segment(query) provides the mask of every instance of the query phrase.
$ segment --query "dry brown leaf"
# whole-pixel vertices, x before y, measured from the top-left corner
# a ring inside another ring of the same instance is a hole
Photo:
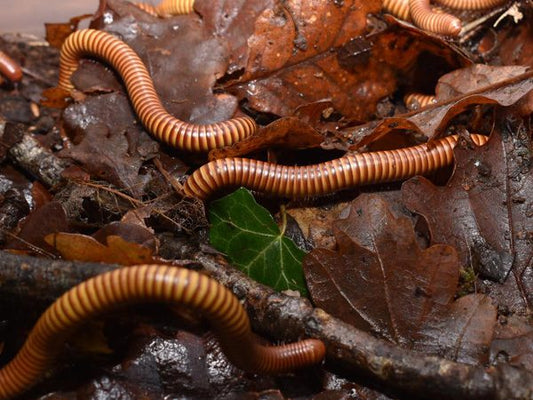
[[[79,234],[61,233],[46,235],[45,239],[48,244],[58,250],[64,259],[94,262],[103,262],[112,264],[129,265],[133,265],[151,263],[158,263],[159,260],[153,258],[153,250],[133,242],[129,242],[123,239],[119,236],[107,236],[107,243],[103,244],[94,238],[90,236]]]
[[[73,32],[77,30],[79,23],[85,19],[92,17],[92,14],[86,14],[78,16],[72,18],[66,23],[45,23],[46,33],[46,40],[52,47],[60,48],[67,36],[68,36]]]

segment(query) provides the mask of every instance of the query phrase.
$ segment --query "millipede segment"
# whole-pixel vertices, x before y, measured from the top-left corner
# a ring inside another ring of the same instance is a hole
[[[408,110],[417,110],[425,107],[431,104],[437,103],[436,95],[432,95],[420,93],[410,93],[404,96],[404,102]]]
[[[325,345],[318,339],[308,339],[286,345],[269,347],[259,344],[251,331],[248,316],[239,301],[228,289],[209,277],[184,268],[159,265],[143,265],[122,268],[99,275],[84,282],[65,293],[48,308],[35,325],[22,348],[12,361],[0,370],[0,398],[5,399],[16,395],[34,385],[53,363],[67,336],[76,328],[89,319],[128,304],[143,302],[162,302],[183,305],[202,313],[210,322],[227,357],[237,366],[245,370],[260,373],[279,373],[319,363],[325,356]]]
[[[387,12],[402,20],[406,21],[410,21],[411,19],[410,17],[409,0],[383,0],[382,4],[382,8]]]
[[[415,25],[422,29],[432,32],[444,35],[457,36],[460,32],[462,28],[461,20],[453,15],[446,13],[435,12],[431,7],[428,0],[409,0],[410,15],[412,20]]]
[[[195,0],[162,0],[157,6],[147,3],[133,3],[138,7],[149,14],[156,17],[167,17],[175,15],[181,15],[191,13],[193,10]]]
[[[89,29],[84,29],[73,33],[67,38],[62,47],[60,55],[59,87],[69,91],[74,88],[70,81],[72,73],[77,69],[80,57],[87,55],[97,57],[109,63],[122,77],[134,109],[147,130],[162,142],[179,149],[192,152],[203,152],[227,146],[239,141],[252,134],[258,129],[254,120],[248,117],[240,117],[216,123],[202,125],[185,122],[174,117],[165,110],[156,92],[151,78],[143,62],[133,50],[127,44],[108,33],[101,31]]]
[[[493,8],[504,4],[508,2],[508,0],[434,0],[438,3],[443,6],[455,9],[462,10],[480,10]]]
[[[417,175],[428,174],[453,162],[453,149],[457,143],[459,136],[453,135],[434,141],[430,144],[425,144],[399,149],[347,155],[331,161],[307,166],[287,166],[243,158],[228,158],[212,161],[200,167],[185,181],[184,190],[187,196],[205,199],[218,190],[226,186],[234,187],[243,186],[252,190],[289,198],[302,198],[330,193],[362,185],[400,180]],[[489,139],[485,136],[472,134],[472,141],[478,145],[482,145]]]
[[[19,64],[4,52],[0,50],[0,73],[12,82],[18,82],[22,80],[23,74],[22,70]]]

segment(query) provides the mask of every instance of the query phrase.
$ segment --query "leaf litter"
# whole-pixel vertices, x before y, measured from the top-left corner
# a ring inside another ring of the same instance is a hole
[[[532,90],[530,17],[516,26],[507,19],[493,33],[481,31],[469,49],[387,18],[376,17],[382,7],[379,1],[363,2],[196,1],[194,14],[157,20],[124,1],[110,0],[102,3],[91,25],[119,36],[136,50],[149,68],[162,101],[171,114],[188,121],[204,124],[248,112],[264,126],[251,141],[210,154],[212,158],[253,153],[285,162],[287,148],[323,147],[345,150],[394,147],[393,137],[404,136],[408,140],[431,139],[452,132],[462,134],[450,180],[414,178],[403,185],[384,185],[362,191],[386,191],[387,195],[361,195],[348,206],[349,218],[340,200],[350,202],[359,190],[311,202],[289,202],[288,213],[296,216],[308,241],[317,247],[304,260],[308,290],[316,305],[362,329],[406,348],[474,365],[511,364],[531,368],[532,343],[529,316],[531,297],[531,130]],[[85,60],[72,78],[79,91],[62,115],[41,108],[59,122],[50,124],[40,118],[27,123],[44,132],[38,139],[85,173],[84,179],[100,179],[117,193],[87,186],[76,180],[50,189],[49,198],[30,211],[28,216],[14,229],[4,248],[53,256],[61,250],[63,257],[108,262],[159,262],[157,241],[166,234],[204,245],[207,234],[203,205],[184,202],[179,193],[170,195],[169,171],[179,177],[204,159],[179,153],[155,142],[137,121],[118,78],[101,63]],[[156,351],[167,345],[183,356],[180,345],[201,349],[197,336],[180,335],[180,340],[164,338],[168,328],[155,332],[133,322],[141,341],[119,375],[137,377],[136,363],[162,372],[163,378],[149,390],[115,378],[95,380],[85,388],[104,395],[116,390],[127,395],[180,393],[188,382],[172,384],[170,377],[191,372],[168,367],[165,353]],[[229,379],[224,393],[287,398],[296,390],[276,382],[246,381],[239,390],[235,379]],[[363,398],[386,398],[382,394],[346,383],[329,386],[302,389],[302,398],[342,398],[353,389]],[[407,114],[400,97],[413,90],[437,95],[437,104]],[[215,378],[196,366],[191,369],[205,378],[190,392],[199,397],[219,393]],[[491,134],[487,146],[477,149],[468,141],[467,132]],[[141,227],[121,218],[130,210],[144,210]],[[36,90],[25,80],[22,86],[22,95],[34,99]],[[155,353],[166,368],[146,361]],[[314,162],[315,153],[303,153],[299,160]],[[6,210],[13,200],[2,192]],[[241,376],[230,368],[221,375]],[[271,219],[271,227],[279,237],[279,229]],[[195,363],[187,360],[185,370]]]

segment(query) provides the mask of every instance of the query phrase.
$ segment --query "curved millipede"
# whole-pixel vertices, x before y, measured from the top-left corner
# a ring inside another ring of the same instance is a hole
[[[492,8],[497,7],[509,1],[507,0],[436,0],[434,1],[440,4],[440,5],[455,9],[464,10],[480,10]]]
[[[429,3],[429,0],[409,0],[410,15],[412,20],[415,25],[422,29],[439,34],[445,35],[456,36],[459,34],[462,28],[461,21],[456,17],[446,13],[441,13],[433,11]]]
[[[406,21],[410,21],[411,19],[410,17],[409,0],[383,0],[382,5],[383,9],[387,12],[402,20]]]
[[[406,106],[409,110],[415,110],[428,106],[426,105],[435,104],[437,101],[435,95],[431,95],[420,93],[410,93],[404,96],[404,102]]]
[[[123,79],[133,106],[140,119],[147,129],[158,139],[174,147],[191,152],[201,152],[227,146],[243,139],[256,131],[257,127],[254,120],[248,117],[239,117],[216,123],[201,125],[188,123],[175,118],[166,111],[157,95],[151,78],[141,59],[127,44],[108,33],[101,31],[88,29],[75,32],[68,37],[61,48],[60,58],[59,87],[69,91],[73,89],[70,79],[72,74],[78,67],[79,58],[83,55],[91,55],[103,59],[114,67]]]
[[[0,73],[8,79],[13,82],[18,82],[22,79],[23,75],[22,69],[19,64],[10,57],[4,52],[0,50]]]
[[[432,143],[399,149],[347,155],[338,159],[318,164],[306,166],[287,166],[243,158],[229,158],[212,161],[200,167],[185,181],[184,190],[187,196],[205,199],[220,188],[228,186],[243,186],[253,190],[291,198],[299,198],[330,193],[360,185],[400,180],[413,176],[427,174],[453,162],[453,150],[459,137],[455,135],[433,141]],[[485,136],[474,134],[470,136],[476,145],[483,145],[489,139]]]
[[[193,10],[195,0],[162,0],[156,7],[148,3],[135,3],[136,6],[153,16],[158,17],[165,17],[175,15],[179,15],[191,13]]]
[[[5,399],[16,395],[32,386],[50,367],[61,348],[67,335],[88,319],[127,304],[149,301],[167,302],[187,306],[202,313],[207,317],[219,339],[222,348],[229,359],[240,368],[257,373],[280,373],[321,362],[325,354],[325,347],[322,341],[315,339],[308,339],[286,345],[269,347],[259,344],[251,331],[248,317],[238,299],[226,288],[207,276],[184,268],[161,265],[143,265],[122,268],[96,276],[71,289],[54,302],[40,318],[30,333],[23,347],[11,362],[0,370],[0,398]]]

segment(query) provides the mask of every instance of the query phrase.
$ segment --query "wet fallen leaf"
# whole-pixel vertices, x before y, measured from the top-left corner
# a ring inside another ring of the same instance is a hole
[[[525,319],[515,315],[502,316],[502,324],[498,326],[493,340],[491,346],[491,363],[509,363],[516,366],[521,366],[531,370],[533,367],[533,328],[529,322]]]
[[[52,47],[60,48],[67,36],[76,30],[80,22],[93,16],[90,14],[85,14],[71,18],[68,23],[45,23],[46,33],[46,40]]]
[[[501,66],[495,67],[482,64],[476,64],[469,67],[453,71],[440,78],[435,89],[436,96],[438,101],[451,99],[457,96],[475,92],[489,88],[496,88],[504,82],[505,85],[524,74],[528,75],[530,68],[526,66]],[[518,100],[516,94],[519,98],[529,91],[527,86],[517,93],[500,93],[500,105],[507,106],[514,103]]]
[[[469,296],[453,301],[457,288],[459,276],[459,262],[455,250],[449,246],[436,244],[426,249],[420,249],[411,221],[405,217],[394,215],[385,201],[376,195],[361,195],[353,202],[349,217],[334,222],[334,232],[338,247],[337,251],[316,248],[304,258],[304,269],[311,297],[316,305],[361,329],[372,332],[400,344],[467,362],[473,363],[488,359],[487,350],[496,320],[496,310],[487,297],[481,295]]]
[[[431,38],[422,38],[420,33],[397,30],[368,34],[372,27],[367,26],[367,15],[381,10],[381,1],[358,2],[353,0],[340,3],[327,3],[316,1],[303,3],[295,1],[278,3],[263,12],[257,19],[254,33],[248,40],[249,49],[248,60],[243,73],[237,80],[231,80],[225,85],[226,89],[248,99],[248,105],[255,110],[280,116],[291,116],[299,106],[325,100],[331,101],[333,107],[349,121],[366,121],[376,113],[377,103],[397,89],[397,76],[407,72],[424,52],[434,52],[437,59],[451,49]],[[454,67],[464,65],[470,61],[458,60],[457,52],[450,51],[454,54],[441,63],[451,62]]]
[[[436,187],[424,178],[417,177],[405,182],[402,188],[404,203],[412,210],[424,216],[428,223],[432,243],[445,243],[456,247],[463,266],[472,268],[485,277],[504,282],[512,269],[516,279],[521,282],[523,273],[530,265],[532,251],[530,234],[533,230],[532,205],[533,176],[530,165],[531,155],[531,140],[524,125],[519,122],[512,123],[508,120],[508,126],[497,127],[488,143],[482,147],[459,146],[456,152],[456,165],[455,172],[448,184],[443,187]],[[529,298],[525,291],[522,295]]]
[[[209,154],[209,159],[212,160],[227,157],[236,157],[266,148],[274,146],[279,146],[288,149],[301,149],[314,147],[318,147],[324,138],[314,129],[309,125],[293,117],[287,117],[278,119],[260,130],[257,134],[249,137],[241,141],[230,147],[212,150]]]
[[[141,194],[148,177],[139,174],[139,170],[146,160],[156,156],[159,145],[146,134],[136,123],[132,115],[128,100],[123,96],[115,93],[95,97],[91,97],[82,103],[73,105],[67,108],[64,113],[64,122],[66,130],[70,133],[74,145],[61,151],[62,157],[69,158],[77,162],[94,177],[108,181],[120,188],[125,189],[137,197]]]
[[[497,104],[503,106],[513,105],[533,90],[533,71],[528,71],[484,87],[475,86],[477,89],[462,96],[446,99],[442,102],[402,116],[388,118],[353,128],[347,128],[338,133],[351,145],[350,149],[356,149],[375,141],[394,131],[403,130],[419,132],[430,139],[437,137],[443,133],[452,119],[477,105],[488,105]],[[465,68],[452,76],[461,76],[461,80],[476,79],[476,71],[481,68],[475,66],[470,68]],[[499,74],[498,67],[490,67],[495,74]],[[522,71],[522,67],[515,67],[514,73]],[[330,142],[329,147],[334,147]],[[509,72],[508,68],[503,71]]]
[[[31,212],[21,224],[20,230],[16,236],[11,238],[7,244],[7,248],[22,250],[32,252],[39,251],[48,252],[53,254],[57,254],[54,248],[47,243],[44,239],[46,235],[53,234],[59,232],[68,232],[70,229],[65,210],[60,202],[56,201],[52,201],[44,204],[40,207]]]

